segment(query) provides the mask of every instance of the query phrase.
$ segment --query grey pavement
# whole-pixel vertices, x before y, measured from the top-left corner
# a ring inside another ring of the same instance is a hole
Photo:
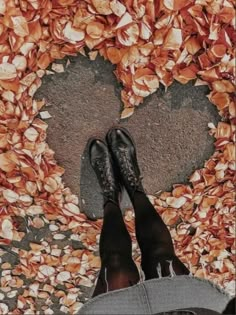
[[[49,111],[53,118],[47,120],[49,125],[47,140],[50,146],[55,152],[55,156],[59,164],[65,168],[65,173],[63,177],[65,184],[71,188],[72,192],[80,196],[82,208],[89,212],[89,216],[93,217],[94,212],[98,217],[102,215],[102,199],[96,179],[88,161],[86,147],[88,139],[92,136],[99,136],[104,137],[107,131],[111,126],[119,124],[129,130],[135,141],[137,148],[138,159],[143,177],[144,187],[149,194],[154,194],[160,191],[169,191],[175,183],[187,183],[189,177],[195,169],[201,168],[214,151],[214,139],[208,135],[208,122],[218,123],[219,117],[216,110],[206,97],[208,90],[207,86],[194,87],[192,83],[182,85],[176,82],[165,92],[163,87],[146,99],[142,105],[138,107],[133,116],[121,122],[119,118],[122,107],[120,96],[121,86],[117,81],[113,73],[114,68],[111,64],[100,57],[92,61],[80,55],[70,58],[71,63],[63,73],[48,76],[43,79],[43,83],[36,95],[37,99],[45,98],[50,106],[42,108]],[[128,207],[129,203],[126,197],[123,205]]]

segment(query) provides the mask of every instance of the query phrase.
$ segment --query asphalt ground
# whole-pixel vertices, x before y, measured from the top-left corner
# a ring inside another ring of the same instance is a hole
[[[81,55],[70,58],[70,64],[63,73],[45,76],[41,87],[36,94],[37,99],[46,98],[47,106],[42,110],[48,110],[52,117],[47,122],[49,126],[47,133],[47,141],[55,153],[55,157],[59,164],[65,168],[63,179],[67,187],[71,188],[72,192],[80,196],[81,207],[87,211],[90,217],[102,215],[102,196],[92,169],[89,164],[86,146],[88,139],[93,136],[104,137],[109,128],[114,125],[120,125],[128,129],[132,135],[136,143],[138,159],[143,179],[144,186],[148,194],[154,194],[160,191],[169,191],[175,183],[187,183],[189,177],[195,169],[201,168],[214,151],[214,140],[208,133],[208,122],[218,123],[219,117],[216,108],[207,100],[208,86],[194,87],[192,82],[185,85],[175,82],[166,92],[162,85],[157,92],[146,98],[143,104],[138,107],[130,118],[120,121],[120,114],[122,107],[120,96],[121,86],[113,74],[114,66],[99,56],[94,62]],[[123,205],[128,206],[130,202],[125,198]],[[57,61],[64,64],[67,60]]]

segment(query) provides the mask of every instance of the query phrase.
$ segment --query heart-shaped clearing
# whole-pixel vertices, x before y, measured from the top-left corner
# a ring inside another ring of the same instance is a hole
[[[89,213],[94,209],[102,209],[102,204],[98,186],[92,170],[88,169],[90,164],[82,159],[83,152],[89,137],[96,135],[103,136],[111,125],[118,123],[120,98],[118,93],[113,93],[121,88],[112,73],[113,66],[101,58],[97,58],[95,63],[86,58],[81,56],[71,60],[72,64],[63,73],[45,77],[42,85],[35,98],[45,98],[48,105],[52,105],[47,108],[53,118],[49,121],[48,136],[47,140],[51,148],[55,151],[57,160],[65,169],[64,180],[74,193],[79,194],[83,200],[87,204],[86,208]],[[214,151],[213,138],[209,136],[207,131],[209,122],[216,123],[219,117],[216,110],[209,102],[205,96],[208,87],[193,87],[191,83],[184,86],[176,83],[170,87],[166,93],[161,89],[146,100],[145,105],[140,108],[128,120],[120,122],[121,126],[128,128],[134,137],[137,147],[139,162],[144,180],[144,185],[148,193],[153,194],[158,191],[170,190],[173,184],[180,183],[185,183],[194,170],[203,166],[204,162]]]

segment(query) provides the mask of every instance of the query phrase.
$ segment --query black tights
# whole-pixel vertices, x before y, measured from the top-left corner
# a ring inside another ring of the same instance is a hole
[[[135,213],[135,222],[136,236],[141,250],[142,258],[141,264],[146,280],[166,276],[175,275],[189,274],[189,270],[185,266],[177,257],[175,254],[170,233],[164,222],[154,208],[145,194],[141,192],[135,192],[132,202]],[[104,211],[104,220],[101,234],[100,243],[101,269],[93,296],[96,296],[102,293],[131,286],[139,282],[139,272],[132,258],[132,244],[130,236],[127,230],[119,207],[112,202],[108,202],[105,206]]]

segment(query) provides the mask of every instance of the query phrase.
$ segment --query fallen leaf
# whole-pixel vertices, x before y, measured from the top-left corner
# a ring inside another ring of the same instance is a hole
[[[11,221],[12,220],[6,219],[5,218],[2,222],[1,227],[1,237],[4,238],[12,240],[13,238],[13,225]]]
[[[79,207],[75,205],[72,203],[69,203],[65,204],[63,209],[62,209],[64,213],[70,216],[72,216],[80,214],[80,212]]]
[[[62,271],[64,272],[60,272],[56,277],[56,280],[60,282],[64,282],[70,279],[71,277],[71,276],[70,272],[66,271]]]
[[[110,0],[110,7],[113,13],[119,17],[121,17],[126,12],[126,8],[125,5],[120,2],[121,1],[116,0],[112,0],[111,2]]]
[[[121,61],[122,55],[120,51],[120,50],[115,47],[109,47],[107,50],[107,56],[109,60],[112,64],[117,64]]]
[[[56,240],[61,240],[65,238],[66,236],[62,234],[56,234],[52,237]]]
[[[4,14],[6,10],[6,1],[4,0],[0,0],[0,14],[4,15]]]
[[[43,119],[48,119],[52,117],[49,113],[48,111],[41,111],[40,113],[40,117]]]
[[[5,189],[4,191],[3,189],[3,196],[9,203],[13,203],[15,202],[19,199],[19,195],[13,191],[9,189]]]
[[[110,7],[110,1],[108,0],[91,0],[92,3],[98,13],[104,15],[108,15],[112,13],[112,11]]]
[[[20,71],[24,71],[26,69],[27,65],[27,61],[25,57],[26,56],[19,55],[17,55],[13,58],[12,63],[16,68],[16,70]]]
[[[186,198],[181,196],[182,197],[177,198],[173,197],[167,197],[166,201],[168,205],[174,208],[177,208],[178,209],[182,207],[185,203],[187,199]]]
[[[35,142],[39,135],[38,131],[35,128],[31,127],[29,128],[24,132],[24,136],[30,141]]]
[[[134,108],[126,108],[122,111],[121,115],[121,119],[125,119],[129,117],[133,114],[134,110]]]
[[[65,38],[66,39],[73,43],[77,41],[79,41],[83,40],[85,36],[85,32],[82,30],[77,30],[72,27],[72,23],[70,22],[69,21],[66,25],[66,26],[63,31]]]
[[[16,72],[16,68],[14,64],[12,64],[5,62],[7,63],[1,63],[0,66],[0,79],[3,80],[8,80],[16,78],[17,74]]]
[[[35,80],[36,78],[36,74],[33,72],[27,75],[22,79],[21,78],[20,83],[27,86],[28,87],[30,87]]]
[[[90,22],[87,26],[86,31],[87,33],[90,37],[95,39],[98,38],[102,37],[104,30],[104,24],[97,22]]]
[[[25,37],[25,36],[29,35],[29,30],[27,22],[24,16],[15,16],[11,17],[13,23],[13,27],[15,34],[21,37]]]
[[[50,266],[45,265],[41,265],[39,268],[39,271],[44,275],[48,277],[52,276],[55,272],[55,268],[54,268]]]
[[[118,29],[123,27],[133,22],[132,16],[127,12],[121,17],[121,18],[117,25],[116,25],[115,29]]]
[[[57,182],[54,178],[50,177],[47,178],[46,177],[44,181],[45,185],[44,183],[44,188],[47,192],[52,193],[53,193],[57,190],[58,186]]]
[[[4,315],[7,314],[5,315],[9,314],[9,310],[8,305],[4,303],[0,303],[0,313],[3,315]]]
[[[139,28],[137,24],[135,23],[131,23],[133,24],[128,24],[128,25],[122,28],[119,28],[117,32],[117,38],[121,45],[122,44],[124,46],[131,46],[137,43],[139,35]]]
[[[51,65],[52,70],[58,73],[63,73],[65,71],[64,68],[63,64],[60,64],[52,63],[52,67]]]
[[[182,31],[181,29],[171,28],[167,34],[163,44],[163,48],[166,50],[175,50],[179,49],[182,43]]]
[[[0,154],[0,169],[6,172],[11,172],[16,166],[17,162],[17,158],[16,154],[12,151],[8,151],[5,153]]]
[[[41,214],[43,213],[43,209],[42,206],[33,205],[31,206],[26,209],[26,213],[29,215],[34,215]]]

